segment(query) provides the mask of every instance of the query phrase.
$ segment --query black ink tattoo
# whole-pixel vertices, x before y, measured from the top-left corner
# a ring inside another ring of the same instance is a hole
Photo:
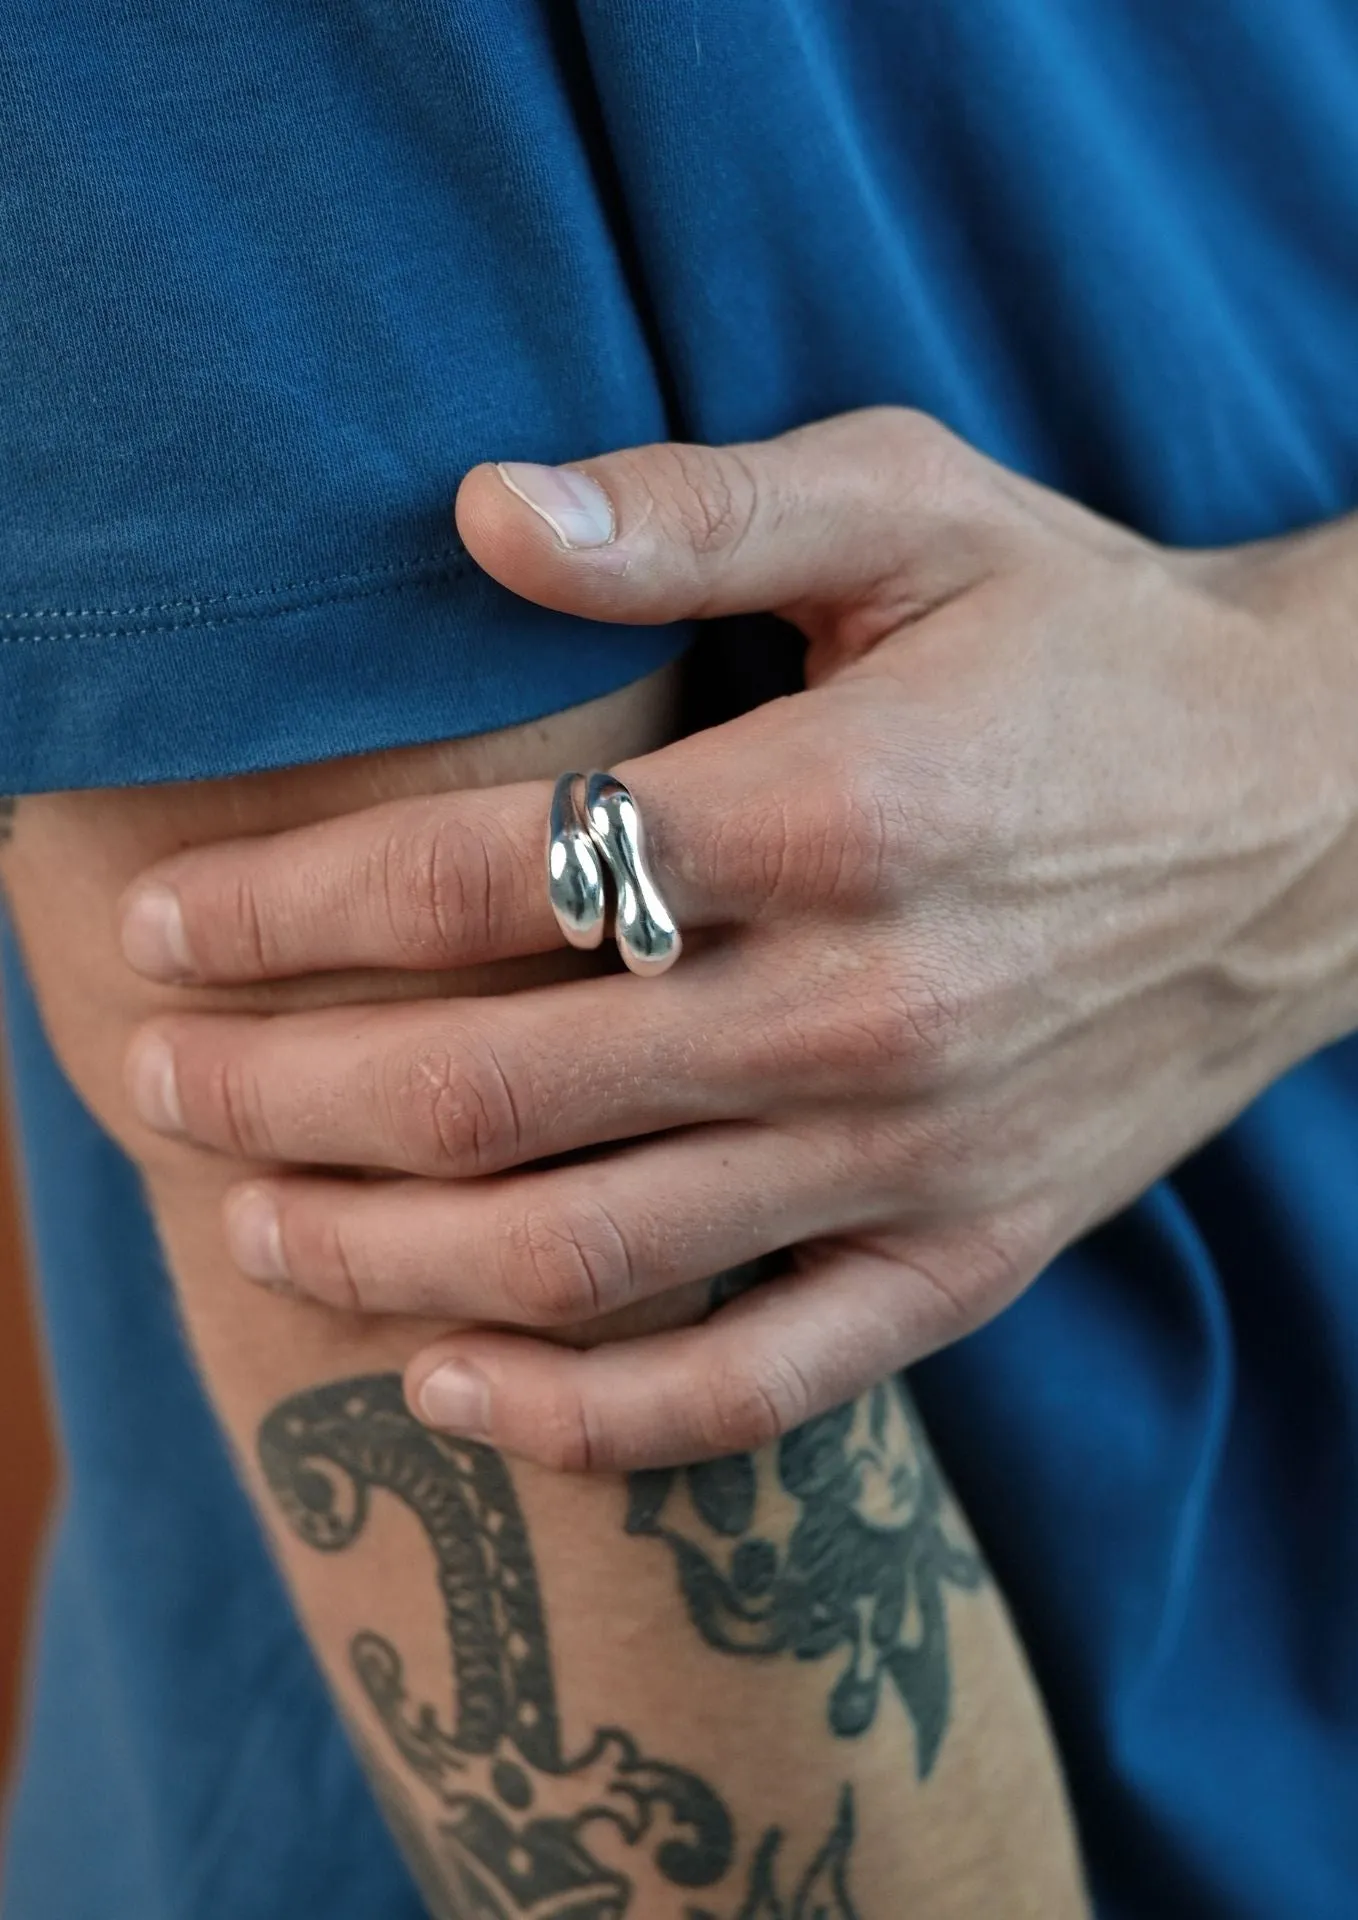
[[[676,1894],[717,1887],[735,1870],[739,1850],[729,1810],[711,1786],[688,1770],[651,1758],[619,1727],[601,1727],[580,1753],[563,1746],[542,1596],[525,1523],[506,1464],[490,1447],[433,1435],[408,1414],[397,1375],[347,1380],[297,1394],[272,1412],[259,1430],[258,1454],[268,1484],[293,1530],[319,1552],[343,1552],[362,1535],[374,1491],[393,1494],[418,1518],[433,1550],[445,1616],[454,1685],[454,1712],[447,1727],[430,1704],[412,1700],[398,1649],[377,1632],[361,1631],[351,1641],[351,1659],[361,1687],[398,1756],[429,1798],[430,1820],[422,1821],[407,1787],[367,1753],[367,1764],[388,1819],[438,1920],[651,1920],[729,1920]],[[846,1787],[833,1828],[788,1902],[776,1886],[782,1836],[770,1828],[749,1860],[743,1904],[730,1920],[857,1920],[846,1882],[854,1835],[852,1796]],[[637,1862],[625,1874],[598,1857],[602,1826]]]
[[[835,1736],[864,1734],[876,1717],[884,1678],[891,1680],[913,1723],[919,1777],[931,1772],[946,1730],[951,1704],[950,1659],[944,1587],[976,1589],[984,1578],[980,1559],[971,1547],[949,1537],[944,1486],[903,1382],[892,1379],[851,1405],[819,1417],[783,1439],[773,1454],[738,1455],[692,1467],[639,1472],[631,1476],[627,1531],[664,1540],[674,1555],[687,1612],[708,1644],[729,1654],[763,1657],[785,1654],[812,1661],[847,1649],[848,1658],[829,1695],[828,1719]]]
[[[770,1829],[760,1844],[753,1869],[749,1892],[738,1920],[857,1920],[847,1885],[847,1872],[854,1835],[853,1797],[850,1788],[844,1787],[834,1828],[800,1882],[790,1907],[783,1903],[778,1893],[776,1868],[783,1837],[779,1829]]]
[[[348,1735],[376,1797],[385,1822],[402,1855],[433,1920],[462,1920],[462,1910],[451,1906],[443,1866],[416,1813],[412,1800],[350,1718],[346,1716]]]
[[[12,837],[18,801],[14,796],[0,794],[0,847],[4,846]]]

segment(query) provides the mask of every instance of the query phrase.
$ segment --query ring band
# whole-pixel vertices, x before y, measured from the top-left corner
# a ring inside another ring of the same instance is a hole
[[[564,938],[575,948],[595,949],[611,931],[628,970],[642,976],[662,973],[674,964],[683,948],[679,930],[646,862],[644,830],[638,804],[629,789],[611,773],[595,769],[585,776],[577,771],[563,773],[555,784],[549,819],[547,859],[549,900]]]

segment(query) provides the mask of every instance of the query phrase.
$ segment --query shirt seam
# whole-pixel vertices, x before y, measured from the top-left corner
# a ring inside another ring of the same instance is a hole
[[[253,605],[209,619],[155,622],[135,627],[82,626],[63,630],[0,633],[0,647],[84,640],[117,640],[159,636],[188,631],[210,631],[250,621],[270,620],[323,607],[407,592],[428,580],[455,576],[468,570],[473,564],[464,552],[451,549],[445,557],[431,556],[422,562],[406,563],[405,577],[366,586],[353,584],[343,591],[323,594],[310,592],[290,605],[270,606]],[[164,604],[166,611],[181,606],[208,608],[230,601],[257,600],[288,591],[285,587],[259,589],[253,596],[244,592]],[[362,575],[334,576],[335,581],[359,581]],[[135,617],[137,609],[125,609],[126,615]],[[372,569],[371,575],[381,575],[382,569]]]

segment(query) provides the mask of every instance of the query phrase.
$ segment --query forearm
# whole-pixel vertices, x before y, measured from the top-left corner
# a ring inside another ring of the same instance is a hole
[[[193,1351],[290,1584],[295,1604],[389,1822],[439,1920],[470,1920],[469,1873],[532,1910],[528,1892],[591,1888],[598,1898],[623,1885],[631,1915],[743,1914],[766,1873],[788,1913],[818,1857],[828,1914],[963,1920],[987,1910],[1059,1920],[1085,1911],[1055,1756],[1010,1624],[894,1382],[844,1420],[832,1416],[781,1448],[694,1474],[560,1477],[427,1432],[404,1409],[399,1372],[427,1328],[371,1322],[248,1288],[223,1254],[217,1220],[231,1165],[148,1155],[148,1185]]]
[[[132,1118],[120,1077],[127,1035],[146,1010],[113,953],[117,892],[145,860],[179,841],[251,828],[306,809],[275,792],[260,815],[249,792],[218,795],[88,797],[24,803],[4,863],[22,936],[54,1039],[82,1093],[143,1169],[197,1360],[284,1566],[302,1618],[396,1831],[441,1915],[478,1912],[466,1876],[550,1871],[632,1893],[618,1912],[738,1914],[766,1871],[786,1909],[823,1848],[831,1892],[843,1878],[842,1911],[860,1916],[1080,1913],[1082,1900],[1055,1758],[1011,1628],[894,1388],[799,1445],[700,1479],[565,1478],[513,1464],[475,1444],[436,1441],[404,1411],[397,1376],[429,1327],[340,1313],[251,1287],[230,1264],[221,1234],[220,1199],[243,1165],[151,1134]],[[312,982],[331,999],[494,982]],[[400,776],[390,767],[351,779],[330,805],[356,804]],[[542,750],[573,762],[583,743],[557,740]],[[260,1007],[287,1005],[299,989],[261,995]]]
[[[200,1226],[212,1211],[182,1189],[160,1213],[200,1358],[371,1778],[437,1914],[463,1915],[459,1874],[472,1859],[498,1891],[495,1836],[512,1832],[524,1872],[566,1872],[547,1819],[569,1824],[574,1872],[623,1876],[639,1916],[681,1911],[695,1898],[721,1914],[743,1911],[765,1859],[787,1910],[814,1859],[830,1841],[849,1898],[835,1908],[831,1871],[818,1891],[833,1913],[970,1917],[981,1910],[1049,1917],[1082,1912],[1071,1841],[1047,1734],[1003,1609],[894,1382],[844,1420],[832,1416],[780,1450],[688,1474],[565,1478],[507,1460],[476,1443],[436,1440],[406,1413],[398,1379],[417,1332],[397,1324],[381,1331],[287,1299],[265,1299],[243,1329],[238,1283]]]

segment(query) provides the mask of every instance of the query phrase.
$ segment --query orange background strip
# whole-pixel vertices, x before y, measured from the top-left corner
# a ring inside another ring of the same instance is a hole
[[[54,1488],[55,1466],[44,1381],[37,1353],[34,1322],[3,1104],[0,1098],[0,1808],[13,1761],[22,1702],[23,1654],[38,1556]]]

